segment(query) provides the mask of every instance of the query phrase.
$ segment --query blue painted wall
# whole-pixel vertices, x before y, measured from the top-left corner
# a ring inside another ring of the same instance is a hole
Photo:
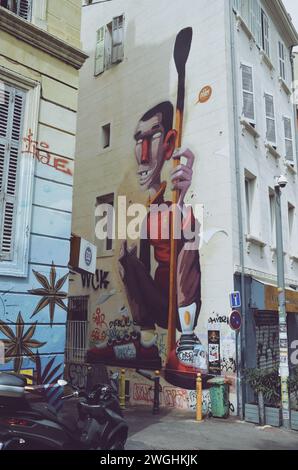
[[[65,174],[36,161],[29,248],[29,259],[27,277],[19,278],[8,276],[0,276],[0,340],[4,341],[6,352],[5,356],[6,364],[0,364],[0,370],[7,370],[24,373],[33,377],[36,383],[55,382],[63,373],[67,311],[68,269],[71,229],[72,191],[72,175]],[[52,402],[55,398],[55,393],[51,398]]]

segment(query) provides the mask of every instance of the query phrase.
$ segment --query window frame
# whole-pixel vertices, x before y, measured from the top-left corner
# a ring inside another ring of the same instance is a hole
[[[278,50],[279,70],[279,75],[281,79],[282,79],[285,83],[287,78],[286,67],[286,53],[285,55],[286,48],[284,44],[281,40],[278,40]],[[281,51],[283,51],[283,58],[281,55]]]
[[[29,22],[32,22],[33,10],[33,4],[36,3],[34,0],[27,0],[29,4],[29,14],[28,18],[26,18],[20,14],[21,2],[23,0],[7,0],[7,2],[8,4],[13,3],[12,2],[16,4],[16,11],[7,6],[3,6],[3,8],[5,8],[12,13],[13,13],[19,17]]]
[[[95,51],[94,58],[94,76],[96,77],[100,75],[114,66],[124,61],[125,24],[125,14],[123,13],[119,15],[112,18],[112,20],[98,28],[96,31]],[[114,28],[115,24],[119,25],[119,18],[122,18],[121,22],[122,28],[121,27],[122,34],[121,38],[123,42],[115,42],[115,36],[120,34],[118,30],[121,28]],[[98,55],[99,50],[101,50],[102,56]],[[101,63],[99,68],[98,63],[101,57]],[[98,37],[101,31],[101,39]],[[120,58],[119,57],[119,50],[121,51]]]
[[[19,168],[19,178],[18,195],[16,203],[15,248],[12,260],[0,260],[0,275],[15,277],[27,277],[28,272],[29,254],[29,248],[31,225],[32,205],[33,195],[34,179],[35,159],[30,155],[25,154],[21,158]],[[10,86],[18,88],[26,93],[26,100],[23,127],[23,138],[27,133],[30,128],[33,134],[33,139],[36,140],[37,134],[41,86],[39,82],[25,77],[15,72],[9,71],[0,65],[0,81]]]
[[[260,46],[261,46],[262,40],[262,26],[261,7],[260,2],[257,0],[244,0],[248,2],[249,27],[252,34],[255,39],[256,43]]]
[[[286,115],[283,115],[282,120],[283,118],[283,122],[284,142],[284,155],[285,161],[294,166],[295,164],[295,159],[294,161],[295,156],[294,139],[295,134],[293,131],[293,122],[292,118]],[[291,141],[292,145],[292,159],[289,159],[287,156],[287,147],[286,143],[287,141]],[[285,122],[287,119],[290,123],[291,133],[291,138],[290,140],[287,136],[286,138],[286,133]]]
[[[276,120],[275,105],[275,101],[274,96],[273,94],[266,91],[264,93],[265,119],[266,131],[266,142],[267,142],[275,148],[277,148],[277,131]],[[267,119],[269,119],[273,121],[274,122],[274,126],[275,140],[274,142],[268,139],[268,132],[267,123]],[[274,119],[272,117],[267,115],[266,96],[267,98],[267,96],[271,97],[273,102]]]
[[[251,226],[252,206],[252,197],[253,199],[252,189],[251,184],[252,186],[252,181],[249,177],[245,175],[245,200],[246,220],[246,229],[247,235],[251,235]]]
[[[261,10],[261,46],[266,55],[270,58],[270,26],[269,17],[262,7]],[[264,19],[266,19],[266,21],[268,29],[268,35],[266,38],[265,32],[265,28]]]
[[[241,116],[246,120],[252,125],[255,127],[256,125],[256,103],[255,92],[254,73],[254,69],[253,65],[242,61],[240,64],[240,73],[241,93],[241,103],[242,107],[241,112]],[[244,115],[244,93],[250,93],[253,97],[253,104],[254,118],[252,119]],[[251,92],[247,90],[244,90],[243,85],[243,67],[247,67],[251,68],[252,72],[252,87],[253,91]]]

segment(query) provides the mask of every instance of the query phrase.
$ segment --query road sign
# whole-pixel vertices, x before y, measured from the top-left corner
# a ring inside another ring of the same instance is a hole
[[[242,317],[239,311],[235,310],[231,312],[229,320],[229,324],[232,330],[236,331],[240,330],[242,323]]]
[[[241,306],[241,297],[240,292],[234,292],[230,294],[230,304],[232,309],[240,308]]]

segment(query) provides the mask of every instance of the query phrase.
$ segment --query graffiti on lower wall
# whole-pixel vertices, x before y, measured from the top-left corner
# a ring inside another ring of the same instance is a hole
[[[191,390],[181,389],[169,386],[160,386],[160,406],[184,410],[196,410],[197,395],[195,390]],[[134,382],[132,389],[132,393],[131,402],[134,404],[153,404],[154,398],[154,385],[143,383]],[[202,400],[203,414],[208,414],[211,408],[209,392],[204,390],[203,393]]]

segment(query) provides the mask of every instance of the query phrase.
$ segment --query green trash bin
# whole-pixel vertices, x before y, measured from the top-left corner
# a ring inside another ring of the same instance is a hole
[[[225,378],[221,377],[215,377],[215,378],[208,380],[209,388],[211,403],[211,412],[213,417],[220,418],[227,418],[229,415],[229,385],[225,382]]]

